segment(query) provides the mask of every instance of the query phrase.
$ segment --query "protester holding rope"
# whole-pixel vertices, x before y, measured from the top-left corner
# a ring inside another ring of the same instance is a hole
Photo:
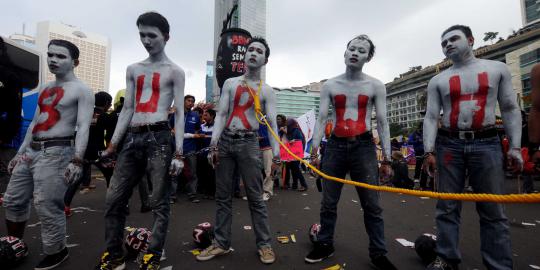
[[[424,120],[424,142],[426,166],[431,174],[436,173],[438,177],[437,186],[439,192],[463,193],[466,171],[468,171],[469,182],[475,193],[501,194],[504,180],[503,161],[501,146],[495,127],[495,106],[499,103],[506,134],[511,142],[508,157],[514,170],[519,171],[523,164],[520,149],[521,127],[521,116],[511,82],[511,75],[506,65],[502,62],[478,59],[473,54],[474,37],[469,26],[455,25],[442,32],[441,43],[443,52],[454,64],[450,67],[430,80],[427,91],[428,99],[426,116]],[[481,249],[484,264],[489,269],[512,269],[513,265],[508,221],[500,204],[479,202],[476,207],[480,217]],[[439,200],[436,213],[437,234],[436,260],[427,267],[431,270],[446,270],[457,269],[461,256],[458,248],[461,202],[452,200]],[[438,129],[437,124],[441,108],[443,112],[442,127]]]
[[[378,165],[371,127],[371,113],[375,106],[378,130],[384,154],[384,160],[381,167],[381,172],[385,175],[390,175],[390,147],[388,123],[386,117],[386,90],[384,84],[378,80],[362,72],[365,63],[372,59],[375,49],[373,42],[365,35],[360,35],[349,41],[344,55],[346,67],[346,72],[324,83],[321,92],[319,117],[316,124],[312,145],[312,163],[319,164],[318,153],[318,148],[324,133],[329,110],[330,102],[335,110],[335,127],[327,143],[322,171],[328,175],[343,178],[349,171],[352,181],[378,185]],[[379,204],[379,192],[356,187],[363,210],[365,227],[370,239],[369,250],[371,261],[377,269],[396,269],[386,256],[387,251],[384,236],[384,222],[382,216],[382,210]],[[337,206],[343,185],[341,182],[323,181],[323,196],[320,215],[321,230],[318,235],[318,241],[311,252],[304,258],[307,263],[318,263],[334,254],[333,238],[337,217]]]

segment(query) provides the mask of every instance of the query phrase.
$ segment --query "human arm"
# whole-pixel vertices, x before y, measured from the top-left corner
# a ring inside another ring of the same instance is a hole
[[[531,153],[532,159],[533,162],[538,163],[540,162],[540,151],[537,149],[540,145],[540,64],[537,64],[532,68],[530,77],[531,79],[531,106],[528,121],[528,131],[529,143],[531,144],[531,148],[534,152]]]
[[[266,119],[270,125],[271,129],[277,134],[276,111],[276,96],[273,90],[269,87],[265,87],[265,105],[264,109],[266,113]],[[270,131],[268,131],[268,137],[272,148],[273,156],[275,160],[279,160],[280,156],[279,155],[280,151],[279,147],[279,142],[272,135]]]
[[[313,136],[312,141],[312,149],[311,153],[313,157],[317,155],[319,146],[324,135],[327,119],[328,121],[328,112],[331,99],[329,88],[325,82],[322,87],[320,97],[319,111],[319,115],[315,124]]]
[[[121,111],[117,121],[113,136],[104,156],[110,155],[115,152],[118,145],[124,136],[127,130],[132,118],[134,113],[135,95],[135,84],[134,80],[132,67],[131,66],[127,68],[126,75],[126,89],[124,99],[124,103]]]
[[[510,143],[510,148],[508,152],[508,157],[515,171],[521,171],[523,166],[523,161],[521,153],[521,149],[522,121],[520,109],[517,100],[516,94],[512,87],[511,79],[511,75],[505,64],[500,63],[501,73],[501,77],[499,84],[498,100],[505,131]]]
[[[67,184],[69,184],[81,177],[83,160],[87,145],[89,136],[89,130],[93,115],[94,97],[91,90],[85,86],[80,89],[82,93],[79,95],[77,103],[77,131],[75,139],[75,154],[65,171],[65,179]]]
[[[19,148],[16,155],[12,158],[8,164],[8,172],[10,175],[17,164],[23,157],[26,150],[26,149],[32,140],[32,132],[33,128],[35,125],[39,116],[40,112],[39,106],[36,106],[34,116],[28,128],[27,129],[23,142]]]
[[[438,124],[441,107],[442,100],[438,89],[436,85],[436,78],[434,78],[428,83],[427,94],[427,104],[426,113],[423,124],[423,133],[424,149],[427,156],[424,161],[428,173],[433,173],[436,168],[436,162],[434,154],[435,148],[435,141],[437,134]]]
[[[174,176],[179,175],[184,166],[182,159],[183,150],[184,130],[185,126],[184,111],[184,98],[185,76],[184,71],[179,68],[174,70],[173,77],[173,91],[174,103],[176,107],[174,119],[175,123],[174,125],[175,133],[174,131],[175,144],[176,148],[169,170],[170,175]]]
[[[222,88],[222,92],[219,101],[218,108],[216,114],[210,146],[215,149],[209,152],[209,161],[213,166],[217,165],[218,159],[217,151],[216,150],[219,139],[224,129],[226,122],[225,123],[229,110],[229,104],[230,92],[232,88],[231,83],[232,85],[231,79],[227,79]]]
[[[389,127],[387,118],[386,99],[386,89],[383,83],[378,83],[375,87],[374,102],[376,114],[377,124],[377,129],[383,153],[383,161],[380,169],[383,176],[389,176],[393,173],[390,165],[391,157],[390,135],[389,131]],[[369,117],[371,116],[371,112],[368,112]]]
[[[389,126],[387,118],[386,103],[386,89],[384,84],[380,83],[380,85],[377,85],[375,90],[374,101],[376,113],[377,125],[377,130],[379,135],[381,146],[383,151],[384,157],[387,161],[391,161],[391,152],[390,139]]]

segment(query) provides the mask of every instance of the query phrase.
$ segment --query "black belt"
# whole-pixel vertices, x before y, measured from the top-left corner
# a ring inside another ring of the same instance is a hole
[[[247,138],[252,137],[256,137],[258,133],[257,131],[239,130],[234,131],[228,130],[224,130],[223,133],[228,136],[232,137],[234,139]]]
[[[30,146],[33,150],[38,151],[43,150],[50,147],[57,146],[73,146],[75,141],[71,140],[63,140],[53,139],[43,140],[42,138],[42,140],[30,142]]]
[[[459,139],[466,140],[480,139],[489,138],[497,136],[497,130],[494,128],[490,128],[481,130],[473,131],[455,131],[442,128],[438,130],[438,135],[444,136],[446,137]]]
[[[129,131],[132,133],[154,132],[166,130],[170,130],[170,128],[167,121],[161,121],[161,122],[157,122],[153,124],[144,125],[136,126],[129,127]]]
[[[336,140],[334,141],[349,142],[361,141],[372,140],[373,138],[373,136],[371,131],[370,131],[351,137],[339,137],[334,134],[331,135],[331,139]]]

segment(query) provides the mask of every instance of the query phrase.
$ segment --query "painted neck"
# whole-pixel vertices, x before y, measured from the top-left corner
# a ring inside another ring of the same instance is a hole
[[[72,70],[68,72],[63,74],[57,74],[55,75],[56,81],[61,83],[74,80],[76,79],[75,75],[73,71],[74,70]]]
[[[164,50],[163,50],[159,52],[154,54],[150,54],[148,59],[152,62],[154,63],[156,62],[160,62],[167,59],[167,57]]]
[[[458,57],[452,59],[453,65],[458,68],[464,66],[465,66],[476,61],[476,58],[473,53],[472,50],[468,50],[463,54]]]
[[[345,75],[347,79],[353,80],[357,80],[362,78],[362,71],[363,65],[359,67],[357,67],[347,66]]]
[[[245,80],[256,81],[258,82],[261,78],[261,71],[262,67],[252,68],[248,67],[245,74],[244,75]]]

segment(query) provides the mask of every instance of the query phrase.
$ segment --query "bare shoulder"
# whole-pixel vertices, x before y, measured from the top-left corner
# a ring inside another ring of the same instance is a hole
[[[93,96],[93,92],[89,86],[79,79],[78,79],[71,82],[70,81],[70,86],[72,87],[84,96],[88,97],[89,96]]]
[[[263,95],[267,97],[271,96],[271,97],[275,96],[274,88],[269,85],[265,83],[264,84],[262,88]]]
[[[181,77],[185,78],[185,73],[183,69],[175,63],[171,61],[169,61],[169,67],[171,70],[173,75],[177,76],[181,76]]]
[[[376,89],[378,89],[385,88],[385,84],[383,82],[376,78],[370,75],[364,73],[365,75],[365,80],[372,84],[375,88]]]

